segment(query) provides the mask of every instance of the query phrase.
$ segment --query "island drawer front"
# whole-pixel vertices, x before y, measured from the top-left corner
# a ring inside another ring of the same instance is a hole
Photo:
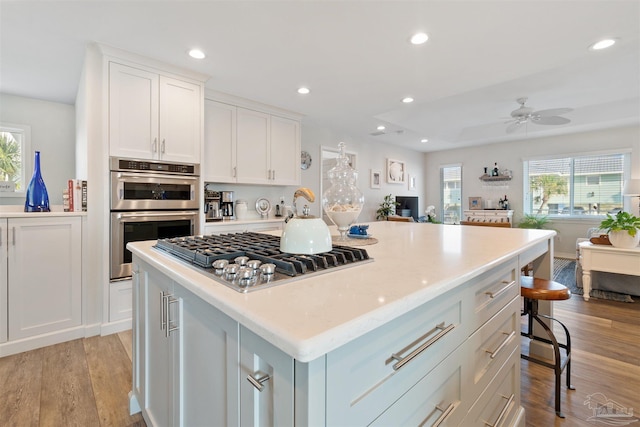
[[[515,349],[511,354],[506,362],[482,394],[470,409],[466,417],[460,425],[467,427],[476,426],[480,427],[493,426],[509,426],[513,425],[520,406],[520,379],[519,375],[520,365],[520,353]]]
[[[407,392],[370,425],[375,426],[413,426],[422,425],[426,426],[439,425],[443,427],[459,425],[469,408],[464,402],[469,401],[463,396],[466,392],[464,378],[467,367],[463,366],[467,359],[466,344],[453,352],[446,362],[441,363]]]
[[[499,370],[513,351],[519,350],[520,338],[520,296],[512,298],[510,303],[471,336],[468,341],[472,362],[468,384],[474,400],[479,396]]]
[[[517,258],[514,259],[490,270],[477,278],[472,286],[474,293],[474,330],[480,327],[493,316],[497,313],[515,297],[520,295],[519,272]]]
[[[335,350],[327,355],[327,425],[364,425],[370,422],[436,366],[468,337],[470,302],[462,297],[469,294],[459,290],[455,290]],[[393,369],[401,365],[408,360],[400,369]],[[393,358],[394,353],[399,359]]]

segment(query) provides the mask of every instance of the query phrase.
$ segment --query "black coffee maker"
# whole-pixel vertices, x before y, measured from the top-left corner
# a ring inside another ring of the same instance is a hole
[[[234,191],[220,191],[221,196],[220,209],[221,210],[223,219],[234,219]]]

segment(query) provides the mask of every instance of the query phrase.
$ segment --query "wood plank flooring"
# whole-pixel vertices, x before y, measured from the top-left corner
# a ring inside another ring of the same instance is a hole
[[[0,359],[0,426],[25,427],[73,427],[100,427],[104,426],[141,427],[145,425],[140,414],[128,415],[128,393],[131,388],[131,332],[102,337],[80,339],[6,357]]]
[[[128,393],[131,388],[131,332],[124,333],[72,341],[7,357],[0,358],[0,426],[23,427],[94,426],[145,427],[141,415],[128,416]],[[575,296],[569,300],[555,303],[554,315],[570,329],[573,343],[572,382],[577,390],[567,392],[563,381],[562,406],[566,419],[557,418],[554,411],[554,382],[552,369],[522,360],[522,402],[526,412],[526,426],[531,427],[561,426],[566,427],[607,425],[588,418],[594,415],[593,410],[585,403],[593,393],[602,393],[609,400],[640,413],[640,302],[626,303],[597,300],[583,301],[581,297]]]

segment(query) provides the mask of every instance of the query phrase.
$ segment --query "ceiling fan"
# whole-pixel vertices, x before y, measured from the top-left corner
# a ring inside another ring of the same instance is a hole
[[[522,97],[515,100],[520,104],[519,108],[511,112],[512,119],[504,123],[509,124],[506,129],[506,133],[512,133],[524,125],[529,122],[541,125],[560,125],[569,123],[571,121],[564,117],[559,116],[573,110],[570,108],[558,108],[535,111],[531,108],[524,105],[528,98],[526,97]]]

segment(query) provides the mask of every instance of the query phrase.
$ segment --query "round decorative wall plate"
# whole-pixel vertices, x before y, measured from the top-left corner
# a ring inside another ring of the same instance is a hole
[[[309,168],[311,166],[312,160],[311,155],[307,152],[302,150],[301,155],[301,169],[305,170]]]
[[[256,202],[256,211],[262,216],[260,217],[264,217],[268,216],[269,212],[271,209],[271,205],[268,199],[264,198],[259,198]]]

